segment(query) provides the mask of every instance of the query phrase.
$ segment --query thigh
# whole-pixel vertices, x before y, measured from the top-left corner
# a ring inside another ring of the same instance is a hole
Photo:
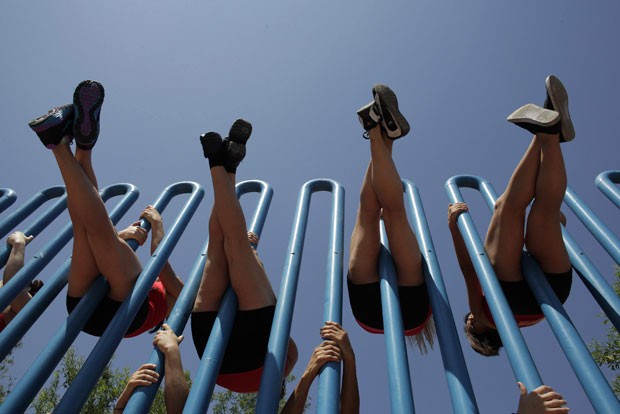
[[[72,251],[71,262],[68,279],[68,295],[79,298],[85,295],[94,281],[101,273],[97,266],[94,256],[89,244],[84,229],[78,225],[74,225],[73,233],[74,237]]]
[[[559,273],[567,271],[571,266],[569,257],[562,236],[562,228],[559,211],[551,216],[548,214],[543,214],[537,207],[535,202],[527,219],[526,246],[528,250],[537,261],[544,273]]]
[[[349,258],[349,271],[348,278],[353,282],[357,284],[363,284],[377,282],[379,281],[378,268],[378,260],[380,249],[379,224],[379,220],[365,220],[359,211],[355,226],[351,236]]]
[[[204,267],[202,277],[194,305],[193,311],[198,312],[217,311],[219,307],[222,298],[226,290],[230,284],[230,279],[228,273],[228,267],[224,255],[218,258],[209,257],[209,253]]]
[[[231,283],[239,301],[239,310],[251,310],[270,306],[276,304],[276,298],[269,280],[264,268],[252,251],[247,241],[242,245],[237,247],[235,254],[231,255],[227,249],[228,264]]]
[[[406,214],[404,210],[396,214],[385,215],[384,220],[391,253],[394,260],[397,273],[399,286],[418,286],[424,283],[424,277],[422,267],[421,252],[416,237],[409,224]]]

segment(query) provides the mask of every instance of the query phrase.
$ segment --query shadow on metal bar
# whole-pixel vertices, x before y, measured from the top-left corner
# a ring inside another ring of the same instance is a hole
[[[24,412],[56,367],[90,315],[82,315],[83,322],[80,326],[76,326],[71,330],[66,321],[51,341],[45,350],[38,356],[29,369],[11,391],[0,408],[0,412]],[[29,328],[47,308],[47,307],[63,288],[66,284],[70,265],[70,258],[59,268],[38,293],[0,335],[0,345],[3,359]],[[110,217],[115,224],[124,215],[137,199],[139,194],[138,189],[130,184],[117,184],[105,188],[101,193],[102,199],[105,201],[112,197],[125,194],[117,205]],[[98,278],[97,282],[103,285],[103,278]],[[90,292],[84,297],[88,299],[93,296]],[[70,222],[67,227],[71,230]]]
[[[16,201],[17,197],[17,195],[15,191],[11,189],[7,188],[0,188],[0,214],[4,211],[9,207]]]
[[[332,195],[332,210],[327,270],[327,289],[324,310],[324,318],[341,324],[342,312],[343,226],[344,190],[340,184],[335,181],[326,179],[317,179],[306,182],[300,190],[294,223],[285,264],[267,351],[256,408],[257,414],[270,414],[277,412],[281,385],[284,378],[285,361],[291,327],[298,281],[311,198],[312,193],[319,191],[330,191]],[[319,379],[319,395],[317,403],[317,413],[337,413],[339,409],[340,364],[330,363],[321,372]]]
[[[529,254],[524,253],[522,257],[523,275],[540,305],[544,315],[590,401],[597,412],[618,412],[620,408],[619,402],[589,352],[557,297],[549,285],[538,265]],[[499,302],[505,302],[499,306],[507,305],[502,291],[494,292],[488,286],[494,283],[499,285],[488,259],[482,259],[485,254],[482,246],[471,246],[475,231],[469,213],[465,212],[458,217],[459,231],[468,235],[464,238],[484,292],[517,379],[525,383],[528,389],[541,385],[542,381],[528,385],[524,377],[520,377],[523,368],[530,372],[524,373],[532,376],[532,369],[538,375],[528,350],[529,360],[513,360],[511,354],[526,350],[525,343],[513,342],[512,338],[505,338],[500,325],[500,318],[506,315],[496,314]],[[457,176],[447,180],[446,189],[452,202],[459,202],[463,200],[458,187],[467,187],[477,189],[481,192],[490,210],[493,211],[497,196],[491,184],[482,178],[471,176]],[[512,319],[512,324],[507,325],[513,336],[523,339],[508,307],[509,316],[505,319]],[[484,274],[480,272],[475,261],[485,261],[493,273]],[[568,232],[563,228],[563,234],[572,263],[576,267],[567,238]],[[504,308],[498,310],[504,313]],[[475,234],[479,244],[479,237]]]
[[[410,210],[409,218],[413,219],[414,229],[423,257],[424,273],[440,348],[450,395],[454,412],[461,413],[478,413],[477,403],[460,344],[449,301],[425,214],[421,198],[417,188],[411,181],[403,180],[406,201]]]
[[[40,233],[64,211],[66,207],[66,198],[64,186],[57,186],[47,188],[38,193],[17,210],[12,213],[0,223],[0,240],[8,234],[20,224],[25,219],[46,202],[55,198],[61,198],[44,213],[32,224],[24,229],[20,229],[24,234],[37,236]],[[0,247],[0,267],[4,266],[7,262],[10,251],[10,246],[6,245]]]
[[[620,189],[617,184],[620,184],[620,171],[607,171],[598,175],[595,182],[600,191],[618,208],[620,208]]]

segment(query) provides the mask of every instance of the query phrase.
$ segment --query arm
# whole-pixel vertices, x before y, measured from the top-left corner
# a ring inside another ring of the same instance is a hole
[[[166,292],[168,314],[172,309],[184,285],[182,280],[176,275],[169,262],[167,261],[159,274],[159,278],[164,285]],[[160,214],[153,206],[149,205],[142,212],[140,217],[146,219],[151,225],[151,255],[157,249],[164,236],[163,222]]]
[[[303,413],[305,404],[310,387],[315,378],[324,364],[332,361],[336,362],[341,360],[341,352],[335,342],[331,341],[323,341],[314,351],[307,366],[305,371],[302,376],[295,389],[290,396],[286,404],[280,414],[294,414]]]
[[[187,383],[183,369],[179,346],[184,337],[182,336],[177,337],[167,324],[163,324],[162,328],[155,336],[153,343],[165,356],[165,381],[164,396],[167,413],[172,414],[182,413],[189,391],[189,387]]]
[[[16,231],[9,235],[6,242],[12,247],[5,268],[3,276],[3,285],[5,285],[17,272],[23,268],[25,259],[25,247],[33,238],[33,236],[25,236],[23,232]],[[14,298],[10,305],[11,311],[15,314],[21,310],[28,302],[32,298],[25,288]]]
[[[519,404],[517,414],[542,414],[547,413],[562,414],[566,414],[570,411],[568,407],[562,407],[568,403],[563,399],[562,395],[556,392],[549,386],[543,385],[528,393],[523,383],[518,382],[520,393]]]
[[[455,203],[449,205],[448,212],[448,223],[454,246],[455,252],[457,257],[458,263],[464,277],[468,294],[468,299],[471,312],[475,315],[480,315],[482,308],[482,301],[483,299],[480,286],[475,269],[470,257],[464,240],[458,228],[457,221],[458,216],[462,213],[468,211],[468,206],[464,203]]]
[[[343,378],[340,399],[340,412],[348,414],[358,414],[360,409],[360,404],[358,384],[356,372],[356,361],[354,352],[347,333],[338,323],[328,321],[321,330],[321,337],[334,341],[342,351],[342,360],[344,365],[343,370]]]
[[[156,368],[155,364],[148,363],[143,365],[132,374],[123,391],[116,402],[114,410],[114,414],[121,413],[123,412],[135,388],[139,386],[148,386],[158,381],[159,375],[155,370]]]

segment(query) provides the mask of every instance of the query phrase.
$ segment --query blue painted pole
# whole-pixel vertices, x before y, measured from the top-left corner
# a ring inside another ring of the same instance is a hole
[[[454,412],[463,413],[478,413],[478,409],[475,395],[467,368],[452,314],[451,308],[428,224],[419,192],[416,186],[408,180],[403,180],[405,191],[405,199],[408,203],[410,211],[409,217],[413,220],[415,233],[424,259],[424,272],[439,344],[450,395]]]
[[[618,208],[620,208],[620,189],[617,184],[620,184],[620,171],[607,171],[598,175],[595,182],[600,191]]]
[[[189,198],[172,226],[144,268],[137,281],[131,294],[123,303],[90,354],[71,385],[67,390],[56,408],[58,412],[67,413],[78,412],[86,401],[90,392],[96,383],[123,337],[125,333],[151,287],[164,265],[201,201],[205,192],[197,183],[189,182],[179,182],[166,188],[154,205],[158,212],[162,212],[172,198],[180,194],[189,193]],[[140,225],[149,231],[151,225],[143,218]]]
[[[279,297],[276,308],[261,380],[256,409],[257,414],[271,414],[277,411],[278,404],[280,397],[280,385],[283,379],[285,360],[289,340],[302,255],[310,203],[311,194],[317,191],[332,191],[340,186],[336,181],[324,179],[310,180],[303,185],[300,191],[292,232],[282,278]],[[332,390],[331,392],[339,393],[339,390]],[[332,216],[337,213],[333,211]]]
[[[620,265],[620,240],[602,220],[584,203],[570,187],[567,188],[564,201],[584,225],[618,265]]]
[[[11,189],[7,188],[0,188],[0,213],[1,213],[9,207],[16,201],[17,197],[17,195],[15,191]]]
[[[507,356],[517,380],[523,382],[527,389],[534,389],[543,384],[542,380],[506,300],[493,268],[488,258],[469,212],[465,212],[459,215],[457,222],[459,230],[463,236],[468,251],[477,275],[486,298],[494,298],[487,301],[497,328],[505,348]],[[459,188],[464,187],[478,189],[487,202],[493,206],[497,197],[492,185],[481,177],[461,175],[450,178],[445,184],[445,188],[451,203],[462,202],[464,199]]]
[[[44,350],[35,360],[31,366],[4,401],[0,408],[1,412],[13,413],[24,412],[54,370],[64,354],[81,330],[100,301],[107,291],[107,285],[102,277],[99,277],[80,303],[68,317]],[[101,196],[104,201],[113,196],[122,194],[122,191],[127,191],[126,195],[120,201],[114,211],[113,222],[118,221],[126,212],[138,197],[138,191],[136,187],[130,184],[110,186],[102,191]],[[53,300],[52,292],[59,292],[65,286],[69,268],[59,270],[31,301],[41,313],[46,309],[47,304]],[[14,344],[6,349],[2,338],[3,359],[18,340],[17,336],[22,336],[29,327],[20,318],[27,318],[33,310],[26,310],[18,315],[7,328],[6,338]]]

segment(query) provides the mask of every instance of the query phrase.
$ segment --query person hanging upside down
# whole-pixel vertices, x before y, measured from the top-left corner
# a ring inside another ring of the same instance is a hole
[[[19,231],[15,231],[8,236],[7,240],[7,244],[11,246],[11,250],[3,274],[3,279],[0,283],[0,288],[7,284],[12,277],[24,266],[25,248],[28,243],[32,240],[34,236],[27,236],[23,233]],[[43,281],[35,280],[30,283],[28,287],[22,290],[0,314],[0,333],[7,325],[21,310],[40,289],[43,285]]]
[[[131,292],[142,267],[139,258],[125,240],[134,239],[143,244],[146,240],[146,232],[137,221],[124,230],[117,232],[107,213],[104,203],[99,194],[97,182],[92,163],[92,150],[98,139],[100,112],[104,97],[104,87],[96,81],[86,80],[77,85],[73,97],[73,103],[52,109],[46,114],[28,123],[46,147],[52,151],[62,176],[67,191],[67,205],[73,226],[73,244],[72,259],[68,277],[67,308],[70,314],[100,275],[104,275],[109,285],[109,291],[82,330],[94,336],[101,336],[121,304]],[[151,329],[162,322],[184,285],[167,262],[124,336],[132,337]],[[140,215],[152,225],[151,252],[158,246],[164,235],[161,215],[151,206],[147,206]],[[71,150],[70,144],[74,138],[76,143],[75,155]]]
[[[513,173],[506,190],[497,200],[484,243],[486,252],[518,325],[523,328],[540,322],[543,318],[541,309],[524,279],[520,262],[524,244],[531,256],[537,261],[550,285],[563,304],[568,297],[572,282],[572,267],[563,241],[561,227],[566,221],[560,209],[567,186],[567,178],[560,143],[572,140],[575,134],[568,108],[568,94],[558,78],[550,75],[546,80],[547,98],[544,109],[533,104],[524,105],[510,115],[507,120],[534,134],[531,143]],[[457,226],[457,217],[469,207],[464,203],[455,203],[448,206],[448,220],[457,258],[466,283],[470,312],[465,315],[465,333],[473,349],[485,356],[498,355],[502,344],[462,236]],[[526,210],[531,202],[531,208],[526,218]]]
[[[422,257],[416,237],[408,222],[404,203],[402,182],[391,155],[394,141],[406,135],[410,128],[408,122],[400,112],[394,92],[387,85],[377,84],[373,89],[374,100],[356,112],[370,142],[370,161],[364,177],[360,193],[360,202],[354,228],[351,236],[349,270],[347,281],[350,302],[353,314],[361,327],[372,333],[383,333],[383,315],[380,294],[380,277],[378,273],[378,266],[380,247],[380,222],[383,217],[391,254],[395,265],[402,318],[406,337],[414,336],[421,350],[426,351],[425,338],[432,347],[433,335],[432,313],[422,268]]]
[[[214,202],[209,221],[209,239],[206,262],[193,310],[191,323],[193,340],[198,354],[201,359],[217,314],[220,302],[230,284],[238,299],[238,308],[231,334],[216,383],[234,392],[254,392],[258,391],[276,304],[276,298],[264,268],[252,246],[258,243],[256,235],[248,232],[245,219],[235,191],[235,171],[246,154],[246,143],[250,136],[252,128],[249,122],[238,118],[233,124],[227,138],[223,140],[217,132],[207,132],[200,137],[204,155],[209,161],[214,197]],[[285,377],[291,371],[297,359],[297,349],[293,340],[289,339],[285,370]]]

